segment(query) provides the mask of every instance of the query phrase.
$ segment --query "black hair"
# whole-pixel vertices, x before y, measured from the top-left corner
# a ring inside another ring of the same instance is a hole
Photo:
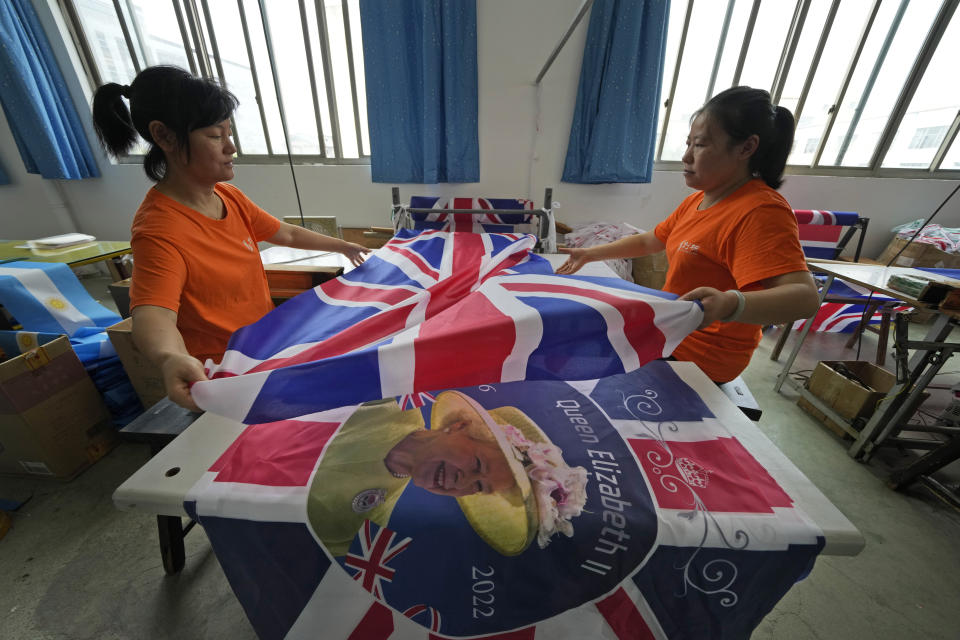
[[[150,121],[158,120],[174,133],[179,146],[189,158],[189,132],[219,123],[229,118],[238,104],[238,99],[215,80],[197,77],[176,66],[153,66],[142,70],[128,87],[110,82],[101,86],[95,92],[92,106],[94,127],[103,147],[115,157],[128,153],[136,141],[137,133],[151,145],[144,161],[144,170],[149,178],[158,183],[166,174],[167,162],[163,151],[154,141],[149,130]],[[129,110],[124,100],[124,96],[130,100]]]
[[[794,140],[795,120],[789,109],[772,104],[769,91],[744,86],[735,86],[716,95],[693,115],[707,114],[730,138],[734,144],[742,142],[752,135],[757,135],[759,139],[758,149],[749,159],[749,167],[752,173],[762,178],[771,188],[778,189],[783,182],[782,177]]]

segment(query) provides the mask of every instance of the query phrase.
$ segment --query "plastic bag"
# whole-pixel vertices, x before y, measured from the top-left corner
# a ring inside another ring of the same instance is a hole
[[[565,235],[565,240],[568,247],[579,248],[585,248],[612,242],[623,237],[644,232],[644,231],[627,223],[610,223],[598,222],[574,227],[573,231]],[[632,270],[632,262],[628,259],[612,259],[604,261],[618,276],[633,283]]]

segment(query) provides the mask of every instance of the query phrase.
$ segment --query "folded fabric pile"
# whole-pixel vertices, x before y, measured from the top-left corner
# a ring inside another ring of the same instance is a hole
[[[960,253],[960,227],[954,228],[944,227],[938,224],[927,224],[912,241],[933,245],[946,253]],[[897,226],[892,229],[900,238],[911,239],[924,222],[923,218]]]

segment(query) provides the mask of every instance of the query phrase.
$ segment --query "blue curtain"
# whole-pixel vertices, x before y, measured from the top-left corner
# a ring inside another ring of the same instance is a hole
[[[476,0],[361,0],[360,4],[366,83],[367,111],[370,135],[372,178],[374,182],[407,183],[473,182],[479,181]]]
[[[75,179],[100,176],[77,113],[38,18],[29,0],[0,0],[0,101],[27,171],[41,174],[44,178]]]
[[[6,185],[10,183],[9,178],[4,169],[2,165],[0,165],[0,185]]]
[[[583,57],[577,99],[562,179],[565,183],[650,182],[655,154],[657,121],[669,8],[669,0],[596,0],[593,4]]]

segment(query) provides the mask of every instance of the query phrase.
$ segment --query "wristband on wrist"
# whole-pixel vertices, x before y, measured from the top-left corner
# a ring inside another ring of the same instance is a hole
[[[736,309],[727,317],[720,319],[720,322],[724,322],[724,323],[736,321],[743,313],[745,306],[745,296],[738,290],[732,289],[727,291],[727,293],[732,292],[736,294],[738,300]]]

